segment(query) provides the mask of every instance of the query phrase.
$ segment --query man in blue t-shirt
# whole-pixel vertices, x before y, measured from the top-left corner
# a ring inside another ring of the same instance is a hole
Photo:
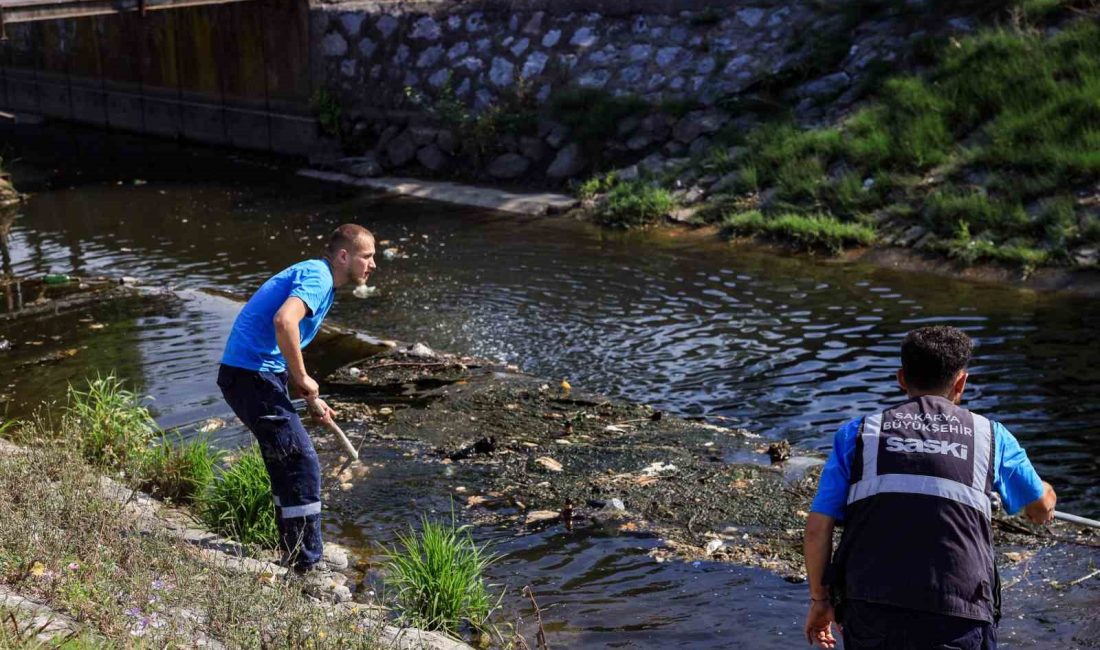
[[[840,623],[846,650],[949,647],[961,650],[991,650],[996,648],[996,624],[1000,615],[1000,589],[993,557],[990,495],[996,490],[1009,514],[1023,510],[1033,523],[1052,521],[1057,497],[1050,485],[1040,480],[1020,444],[1004,426],[959,406],[967,379],[973,342],[960,329],[944,326],[932,326],[910,331],[903,341],[897,380],[909,399],[886,410],[849,421],[837,433],[806,523],[804,548],[811,603],[804,629],[807,642],[827,649],[836,647],[831,623]],[[839,520],[845,527],[835,555],[832,551],[833,528]]]
[[[325,423],[334,413],[319,397],[319,384],[307,373],[301,351],[313,340],[332,305],[336,289],[349,284],[364,285],[374,269],[375,239],[369,230],[354,224],[343,224],[331,234],[322,258],[300,262],[271,277],[258,289],[239,313],[228,339],[219,370],[218,384],[228,404],[257,439],[271,482],[283,561],[298,572],[305,572],[321,563],[323,548],[320,527],[321,499],[321,472],[316,452],[290,399],[290,390],[304,398],[314,419]]]

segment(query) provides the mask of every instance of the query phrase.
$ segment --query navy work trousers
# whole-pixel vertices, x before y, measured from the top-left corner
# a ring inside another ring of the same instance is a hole
[[[844,650],[997,650],[996,628],[987,622],[901,608],[858,600],[850,600],[843,603],[842,617]]]
[[[323,551],[320,526],[321,500],[321,473],[319,460],[311,440],[293,406],[287,390],[287,373],[256,372],[222,364],[220,368],[217,382],[226,401],[238,417],[253,433],[259,445],[272,485],[276,518],[284,562],[300,571],[321,561]]]

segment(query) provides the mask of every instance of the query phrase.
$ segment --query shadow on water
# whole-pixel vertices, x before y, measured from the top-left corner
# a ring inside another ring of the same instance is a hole
[[[837,425],[899,397],[892,380],[901,335],[920,324],[949,323],[963,327],[978,341],[968,405],[1006,423],[1021,439],[1044,476],[1059,486],[1068,510],[1100,515],[1100,347],[1094,343],[1100,308],[1098,301],[1032,293],[851,264],[825,263],[651,233],[609,233],[565,219],[528,219],[368,194],[296,178],[288,168],[264,159],[76,130],[40,129],[29,131],[2,131],[17,186],[34,196],[18,210],[1,245],[5,274],[133,275],[154,283],[248,294],[268,275],[316,251],[335,224],[355,219],[367,223],[396,255],[379,259],[378,296],[362,302],[341,296],[331,316],[343,325],[444,350],[507,360],[532,373],[687,416],[724,417],[723,422],[826,450]],[[509,555],[492,574],[509,588],[505,618],[522,615],[528,633],[532,621],[518,591],[529,582],[547,612],[553,642],[595,647],[793,647],[799,640],[806,588],[761,571],[718,564],[659,564],[646,554],[658,540],[552,529],[517,538],[510,530],[479,531]],[[0,352],[0,412],[21,415],[43,400],[63,398],[65,383],[112,367],[148,395],[161,426],[173,427],[228,414],[214,383],[217,361],[238,306],[193,291],[171,309],[150,313],[133,306],[105,305],[80,319],[26,328],[0,321],[0,336],[12,349]],[[378,464],[360,486],[335,500],[327,533],[357,546],[387,543],[423,511],[449,512],[451,490],[462,479],[437,466],[410,461],[398,445],[375,448],[363,455]],[[1018,645],[1044,647],[1044,636],[1070,642],[1063,613],[1013,611],[1001,634]],[[49,363],[19,365],[71,347],[81,352]],[[221,434],[226,445],[248,441],[247,433],[230,426]],[[314,372],[331,367],[337,360],[306,354]],[[1086,607],[1072,590],[1062,601],[1071,613]]]

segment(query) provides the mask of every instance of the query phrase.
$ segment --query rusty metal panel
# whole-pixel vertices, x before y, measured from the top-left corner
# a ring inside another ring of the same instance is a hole
[[[135,13],[125,13],[103,19],[102,24],[103,39],[101,50],[103,74],[103,88],[106,94],[106,118],[109,125],[113,128],[140,132],[144,130],[144,124],[140,58],[143,54],[140,48],[141,27],[140,22],[144,19]]]
[[[178,66],[176,52],[176,28],[177,12],[165,12],[150,13],[139,22],[141,56],[139,60],[142,87],[144,131],[148,133],[173,138],[180,134],[179,90]]]
[[[40,25],[30,24],[7,25],[8,39],[3,46],[10,49],[10,66],[7,72],[7,90],[9,107],[14,111],[39,112],[39,104],[38,89],[36,81],[37,71],[41,66],[41,32]]]
[[[221,38],[224,54],[223,92],[227,103],[235,105],[243,103],[255,109],[266,108],[267,86],[265,75],[265,49],[262,18],[263,6],[259,4],[233,4],[220,7],[225,23],[232,28]],[[273,52],[272,56],[279,56],[278,52]]]
[[[217,26],[213,23],[217,18],[214,8],[201,7],[177,11],[177,55],[179,59],[179,85],[182,92],[207,97],[209,101],[221,101],[221,85],[219,63],[217,56],[216,40]]]
[[[42,115],[64,119],[72,119],[72,106],[68,70],[71,54],[73,31],[70,21],[47,21],[40,24],[42,55],[41,60],[42,64],[35,74],[38,97],[38,110]]]
[[[219,29],[215,22],[217,18],[216,7],[203,7],[178,11],[177,54],[180,66],[180,95],[184,102],[181,106],[181,136],[206,143],[221,144],[226,143],[226,130],[222,105],[221,75],[217,45]]]
[[[275,112],[304,115],[309,113],[309,100],[312,93],[310,74],[310,29],[308,3],[304,0],[272,0],[262,15],[264,24],[266,60],[268,99],[269,108]]]
[[[102,69],[100,53],[102,39],[101,22],[110,18],[92,18],[88,19],[65,21],[73,24],[72,49],[72,56],[69,68],[70,90],[73,120],[106,127],[106,99],[102,84]],[[110,46],[104,43],[104,49]]]

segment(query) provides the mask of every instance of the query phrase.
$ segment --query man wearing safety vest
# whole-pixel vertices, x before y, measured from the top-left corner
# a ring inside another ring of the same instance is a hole
[[[1000,588],[993,557],[990,496],[995,489],[1009,514],[1023,509],[1031,521],[1045,524],[1053,519],[1056,497],[1051,485],[1041,481],[1020,445],[1004,426],[958,406],[967,381],[972,341],[955,327],[933,326],[913,330],[904,338],[897,380],[909,399],[880,412],[850,421],[837,432],[806,525],[804,547],[811,602],[804,629],[807,642],[823,648],[837,647],[831,623],[839,622],[846,650],[946,648],[984,650],[996,648],[996,626],[1000,613]],[[830,564],[834,523],[846,522],[840,544]]]

